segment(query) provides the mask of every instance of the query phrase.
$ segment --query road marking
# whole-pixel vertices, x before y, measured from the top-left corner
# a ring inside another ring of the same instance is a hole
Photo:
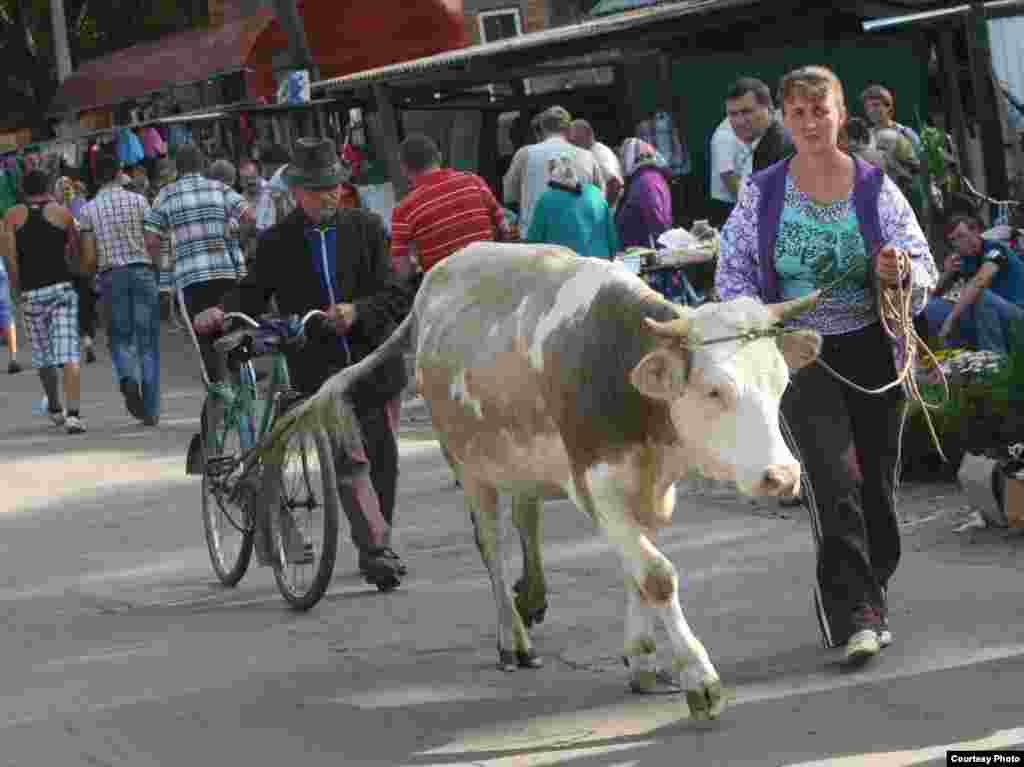
[[[947,751],[956,750],[962,751],[1005,750],[1021,744],[1024,740],[1024,728],[1015,728],[995,732],[989,736],[980,739],[927,747],[922,749],[902,751],[869,753],[788,765],[786,767],[911,767],[931,761],[945,759]]]
[[[365,693],[353,693],[334,697],[306,699],[302,702],[307,705],[348,705],[367,709],[385,708],[442,703],[507,699],[511,696],[516,698],[531,697],[539,697],[539,693],[518,690],[512,691],[504,686],[431,685],[419,687],[413,686],[404,686],[399,688],[369,691]]]
[[[148,602],[135,602],[123,608],[112,608],[111,612],[120,613],[180,607],[199,607],[209,604],[225,609],[279,603],[281,596],[275,592],[249,598],[232,599],[223,592],[182,598],[175,600],[156,600]],[[675,531],[675,542],[662,541],[662,551],[674,553],[714,545],[736,544],[749,539],[761,539],[772,522],[751,526],[748,521],[741,529],[694,535],[692,530],[680,529]],[[403,581],[403,589],[418,593],[448,593],[490,589],[490,584],[482,569],[479,573],[459,578],[449,578],[442,574],[432,579],[414,578]],[[595,537],[589,541],[569,541],[543,546],[543,559],[552,572],[555,564],[603,556],[611,547],[601,538]],[[764,565],[739,563],[734,565],[719,564],[699,570],[682,570],[682,582],[687,583],[703,582],[729,574],[753,573],[762,571]],[[337,574],[325,599],[329,600],[345,596],[376,595],[376,588],[362,583],[337,583],[338,578],[347,578],[347,574]],[[463,548],[470,555],[474,548],[471,541],[451,546],[430,548],[426,553]],[[137,571],[124,571],[117,577],[137,577]],[[801,541],[800,545],[810,547],[810,542]],[[0,591],[0,602],[4,594]]]
[[[918,648],[928,657],[908,660],[910,665],[899,668],[867,670],[852,677],[836,674],[813,674],[803,681],[787,677],[774,682],[727,689],[731,701],[724,715],[737,706],[873,684],[1018,657],[1024,653],[1024,643],[963,652],[959,643],[952,642],[941,647],[927,646]],[[541,738],[548,733],[555,738],[560,731],[584,728],[592,730],[594,739],[642,737],[689,717],[683,696],[673,695],[660,698],[634,696],[602,706],[531,718],[517,725]],[[417,754],[423,757],[444,756],[450,759],[464,753],[505,751],[510,728],[506,724],[491,728],[480,728],[453,733],[449,744]],[[840,762],[816,762],[788,767],[823,767],[834,764],[838,767],[860,767],[864,765],[890,766],[905,763],[889,761],[866,762],[863,755]],[[1008,730],[1000,733],[998,743],[1006,745],[1024,739],[1024,730]],[[912,752],[915,759],[904,764],[913,765],[936,758],[922,752]],[[493,767],[503,763],[500,759],[481,763]],[[371,708],[368,704],[349,700],[350,705]],[[372,696],[382,694],[379,690],[367,695],[366,702],[372,702]],[[978,741],[969,745],[973,748],[986,741]],[[943,663],[932,659],[945,656]]]
[[[167,655],[169,644],[166,640],[159,640],[155,642],[139,644],[127,647],[114,647],[89,653],[85,655],[54,659],[32,666],[32,672],[39,672],[64,671],[68,666],[81,665],[97,662],[103,662],[116,661],[128,657],[144,655],[154,655],[160,657]]]

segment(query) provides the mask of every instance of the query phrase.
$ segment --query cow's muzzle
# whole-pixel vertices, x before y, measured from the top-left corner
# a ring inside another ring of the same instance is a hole
[[[800,486],[801,472],[799,464],[792,464],[788,465],[772,465],[764,473],[758,486],[756,494],[765,496],[791,498],[798,496],[800,492]]]

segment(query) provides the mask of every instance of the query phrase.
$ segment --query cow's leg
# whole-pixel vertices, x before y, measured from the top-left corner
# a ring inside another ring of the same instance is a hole
[[[521,581],[517,582],[515,601],[517,610],[528,629],[544,620],[548,604],[546,598],[546,585],[543,568],[541,548],[541,520],[542,502],[539,496],[527,494],[518,494],[513,497],[512,517],[519,534],[523,560],[523,575]]]
[[[643,598],[632,576],[627,573],[625,585],[627,597],[627,604],[624,653],[623,659],[630,672],[630,689],[636,694],[652,694],[676,692],[681,691],[679,685],[657,669],[656,642],[654,637],[656,616],[655,612],[643,602]]]
[[[587,477],[589,487],[582,492],[574,489],[574,498],[580,508],[588,512],[624,561],[627,573],[634,581],[642,603],[652,608],[665,625],[673,648],[673,668],[680,673],[687,690],[687,700],[693,719],[716,718],[724,706],[721,682],[705,648],[692,632],[682,612],[678,597],[678,577],[674,566],[654,545],[646,530],[637,524],[614,474],[602,470]]]
[[[505,564],[501,549],[501,521],[499,515],[497,490],[492,486],[488,486],[468,477],[463,477],[467,507],[474,527],[475,537],[483,562],[489,573],[498,615],[498,639],[499,667],[506,671],[514,671],[518,667],[539,667],[543,664],[535,655],[525,626],[514,604],[505,571]]]
[[[656,600],[653,605],[667,630],[674,650],[673,670],[680,674],[687,689],[687,700],[693,719],[717,719],[725,704],[721,682],[702,643],[695,637],[686,620],[681,608],[677,588],[673,588],[672,594],[668,600]]]

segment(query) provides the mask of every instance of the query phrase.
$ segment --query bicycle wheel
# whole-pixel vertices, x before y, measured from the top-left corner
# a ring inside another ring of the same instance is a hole
[[[237,424],[224,425],[223,421],[208,430],[209,409],[208,402],[204,404],[202,420],[204,451],[204,469],[202,479],[202,510],[205,536],[213,568],[222,585],[235,587],[247,571],[253,551],[254,529],[250,517],[245,507],[249,493],[239,493],[237,485],[238,471],[232,471],[232,465],[241,453],[241,437]],[[211,431],[222,445],[219,452],[214,452],[208,444]]]
[[[296,433],[289,436],[280,465],[265,466],[264,492],[272,494],[267,498],[271,516],[269,523],[275,578],[282,596],[295,610],[308,610],[320,600],[330,584],[336,559],[340,505],[332,450],[326,432],[321,428],[309,433]]]

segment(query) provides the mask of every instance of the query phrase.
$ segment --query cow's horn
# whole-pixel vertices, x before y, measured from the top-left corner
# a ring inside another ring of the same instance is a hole
[[[645,322],[648,328],[658,336],[676,338],[686,337],[689,333],[690,321],[688,317],[682,317],[677,319],[666,322],[657,321],[650,318],[645,318]]]
[[[820,289],[804,297],[781,303],[769,305],[767,308],[776,322],[784,322],[795,318],[811,310],[816,306],[821,294]]]

